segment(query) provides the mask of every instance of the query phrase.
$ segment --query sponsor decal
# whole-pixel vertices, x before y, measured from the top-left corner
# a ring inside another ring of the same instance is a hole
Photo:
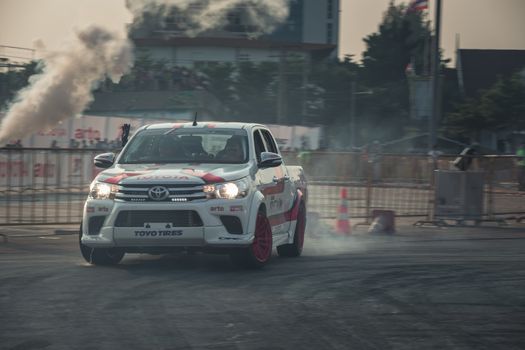
[[[239,240],[242,238],[230,237],[219,237],[219,240]]]
[[[100,139],[101,137],[101,133],[98,129],[94,129],[91,127],[85,129],[79,128],[74,131],[74,138],[77,139],[86,139],[91,140]]]
[[[109,212],[109,208],[105,207],[99,207],[98,210],[98,212]]]
[[[189,177],[185,176],[171,175],[141,175],[143,176],[138,176],[134,179],[141,180],[189,180]]]
[[[180,230],[135,230],[134,232],[136,237],[165,237],[182,236],[184,231]]]
[[[293,206],[290,210],[280,214],[275,215],[268,217],[271,227],[283,224],[286,222],[293,221],[297,220],[300,204],[301,200],[303,196],[302,192],[299,189],[297,192],[297,196],[295,202]]]
[[[234,205],[236,206],[231,206],[230,208],[230,212],[240,212],[244,210],[243,206],[241,205]]]
[[[225,208],[224,210],[224,207],[218,206],[214,206],[216,207],[211,207],[210,210],[212,212],[224,212]]]
[[[270,201],[270,208],[273,209],[282,209],[283,205],[283,202],[281,198],[276,199],[272,196],[271,200]]]
[[[93,207],[87,207],[86,210],[87,213],[93,213],[95,210],[95,208]]]

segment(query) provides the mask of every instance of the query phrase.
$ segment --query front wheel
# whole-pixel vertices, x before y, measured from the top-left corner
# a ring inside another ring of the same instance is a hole
[[[80,228],[79,239],[79,245],[81,253],[84,259],[89,263],[95,265],[116,265],[121,261],[125,254],[125,252],[120,249],[116,248],[92,248],[87,246],[83,244],[81,240],[82,234],[82,224]]]
[[[305,205],[301,201],[298,213],[296,226],[295,230],[293,243],[289,244],[282,245],[277,247],[277,251],[280,257],[297,257],[301,255],[303,250],[305,232],[306,224],[306,210]]]
[[[249,247],[241,249],[237,249],[230,254],[231,259],[234,264],[244,267],[251,268],[262,268],[270,259],[272,251],[272,233],[269,221],[263,210],[259,210],[257,215],[255,233],[253,242]]]

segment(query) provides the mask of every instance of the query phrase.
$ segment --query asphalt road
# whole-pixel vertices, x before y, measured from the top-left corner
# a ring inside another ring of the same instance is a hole
[[[309,239],[303,256],[295,259],[274,258],[264,270],[252,271],[235,268],[225,255],[168,255],[164,256],[128,255],[118,267],[93,267],[84,263],[78,252],[76,236],[46,236],[42,230],[42,237],[10,237],[8,243],[0,243],[0,349],[331,349],[525,349],[525,229],[402,229],[396,236],[355,236],[345,240],[328,238]]]

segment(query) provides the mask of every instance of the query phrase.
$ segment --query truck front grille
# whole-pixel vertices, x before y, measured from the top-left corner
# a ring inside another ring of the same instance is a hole
[[[155,223],[160,223],[169,225],[172,227],[199,227],[203,226],[202,220],[197,212],[193,210],[127,210],[119,213],[115,222],[115,227],[146,227],[150,224]]]
[[[206,195],[203,190],[203,185],[199,184],[181,184],[177,185],[118,185],[118,191],[115,196],[116,200],[132,202],[185,202],[206,199]],[[149,191],[152,187],[163,186],[169,191],[169,195],[161,201],[155,200],[149,196]]]

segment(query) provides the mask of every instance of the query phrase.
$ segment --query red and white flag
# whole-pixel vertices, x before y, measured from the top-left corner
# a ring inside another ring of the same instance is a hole
[[[428,0],[412,0],[409,5],[407,9],[407,12],[416,12],[426,10],[428,9]]]

